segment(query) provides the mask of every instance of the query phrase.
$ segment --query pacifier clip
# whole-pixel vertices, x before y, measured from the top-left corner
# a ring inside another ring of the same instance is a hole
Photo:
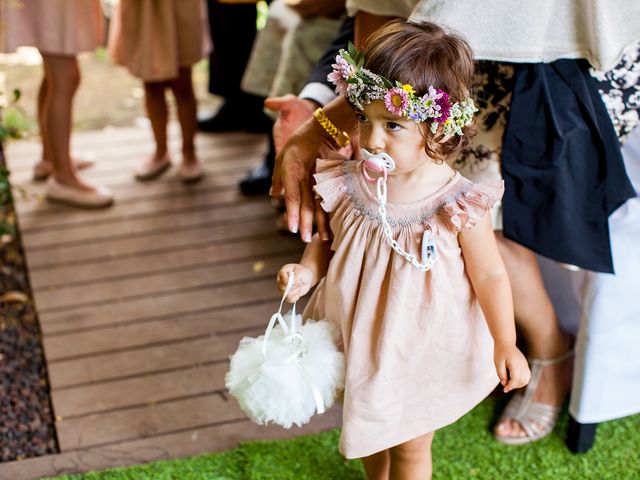
[[[378,209],[380,216],[382,227],[387,242],[394,251],[403,257],[415,267],[423,271],[427,271],[431,269],[438,259],[436,244],[435,240],[430,229],[425,230],[422,237],[421,252],[421,262],[412,254],[404,250],[393,237],[386,213],[387,195],[387,184],[386,186],[388,172],[395,170],[395,163],[391,156],[383,152],[376,154],[372,154],[362,147],[361,151],[364,158],[362,165],[362,172],[366,181],[372,184],[376,183],[376,189],[378,204]],[[379,174],[377,179],[372,177],[369,172]]]

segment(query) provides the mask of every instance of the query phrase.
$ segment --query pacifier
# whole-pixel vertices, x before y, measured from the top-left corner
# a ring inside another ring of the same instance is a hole
[[[368,182],[376,184],[377,180],[369,175],[369,172],[381,174],[385,182],[387,177],[387,172],[393,171],[395,168],[395,163],[391,156],[384,152],[374,154],[363,148],[361,148],[361,153],[364,159],[362,170],[363,175]]]

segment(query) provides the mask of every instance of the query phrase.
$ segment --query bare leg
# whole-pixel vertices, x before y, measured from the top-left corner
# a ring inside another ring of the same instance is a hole
[[[195,96],[193,90],[191,74],[191,68],[180,68],[178,77],[169,83],[176,99],[178,117],[182,133],[182,142],[183,164],[193,164],[198,162],[195,154],[194,137],[197,127],[196,109],[197,109]]]
[[[390,454],[389,450],[384,450],[384,451],[376,453],[367,457],[362,458],[362,460],[367,477],[368,480],[389,480],[390,466]]]
[[[427,480],[431,479],[432,473],[432,465],[431,448],[434,432],[430,433],[404,443],[390,449],[391,464],[389,480]]]
[[[45,107],[48,95],[48,87],[47,76],[46,73],[43,77],[38,94],[37,104],[38,108],[38,123],[42,144],[42,161],[47,162],[51,157],[49,141],[46,126],[46,107]]]
[[[156,146],[155,152],[151,159],[151,163],[162,163],[168,151],[167,144],[167,130],[168,112],[165,95],[165,90],[167,86],[167,82],[144,82],[145,98],[145,105],[148,116],[150,120]]]
[[[560,329],[555,311],[545,288],[534,253],[528,249],[503,237],[502,232],[496,232],[498,243],[512,286],[516,323],[519,331],[523,336],[529,356],[533,358],[548,359],[560,356],[570,348],[570,337]],[[571,362],[567,361],[545,368],[539,387],[532,399],[537,402],[557,406],[562,404],[570,386]],[[508,420],[496,424],[495,433],[501,436],[524,436],[525,434],[518,422]]]
[[[39,119],[43,125],[45,153],[49,153],[53,166],[53,175],[57,181],[75,189],[87,191],[94,191],[94,187],[77,177],[70,158],[70,141],[72,117],[72,102],[80,80],[80,75],[77,60],[74,56],[49,55],[42,53],[45,72],[45,88],[41,88],[39,96]]]

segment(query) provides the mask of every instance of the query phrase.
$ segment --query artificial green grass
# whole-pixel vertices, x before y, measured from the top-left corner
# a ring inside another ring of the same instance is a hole
[[[640,479],[640,414],[599,425],[594,449],[584,454],[571,454],[564,445],[568,414],[563,414],[553,434],[534,444],[522,446],[506,446],[493,441],[489,429],[504,402],[489,398],[458,422],[438,432],[433,443],[434,480],[470,479],[583,480],[588,479],[609,480]],[[285,441],[258,441],[246,443],[231,451],[203,455],[196,457],[84,474],[56,477],[56,480],[303,480],[361,480],[365,478],[360,461],[345,461],[337,451],[338,430]]]

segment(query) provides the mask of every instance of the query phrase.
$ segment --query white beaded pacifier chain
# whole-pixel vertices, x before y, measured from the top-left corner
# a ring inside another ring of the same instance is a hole
[[[386,153],[372,154],[365,149],[361,149],[364,159],[362,167],[363,175],[368,182],[372,183],[376,182],[377,198],[379,206],[378,210],[381,218],[382,227],[386,240],[394,251],[403,257],[415,267],[423,271],[427,271],[431,269],[438,259],[436,244],[429,229],[423,232],[421,251],[422,262],[419,262],[417,258],[412,254],[405,251],[393,237],[391,228],[388,222],[386,213],[387,193],[387,188],[386,183],[388,171],[392,171],[395,167],[395,163],[391,157]],[[382,175],[376,180],[370,177],[367,170],[369,170]]]

